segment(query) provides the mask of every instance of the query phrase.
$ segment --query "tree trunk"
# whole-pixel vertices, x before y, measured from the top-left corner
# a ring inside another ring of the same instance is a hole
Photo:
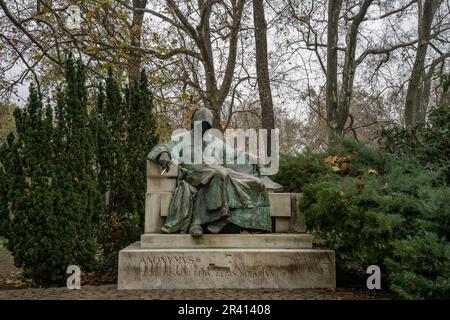
[[[423,87],[425,71],[425,60],[430,39],[432,22],[437,9],[439,6],[442,0],[425,0],[422,9],[421,4],[423,2],[419,2],[418,42],[418,46],[410,80],[409,80],[406,98],[405,109],[404,113],[405,123],[406,127],[411,127],[416,123],[425,119],[425,113],[421,105],[424,88]]]
[[[436,64],[432,64],[424,76],[422,87],[423,87],[423,92],[421,97],[419,98],[421,99],[420,104],[420,114],[423,115],[423,119],[421,120],[425,120],[425,117],[430,98],[431,92],[431,88],[432,80],[436,66]]]
[[[337,66],[338,50],[337,46],[338,40],[338,30],[339,16],[342,4],[342,0],[334,0],[328,2],[328,19],[327,42],[327,63],[326,86],[326,98],[327,120],[329,126],[328,133],[328,140],[331,141],[334,130],[336,127],[336,116],[338,105],[337,78]]]
[[[349,114],[349,110],[351,105],[351,101],[353,93],[354,80],[356,68],[355,56],[359,30],[360,25],[364,18],[370,5],[372,4],[373,0],[364,0],[358,13],[354,18],[346,38],[347,47],[345,53],[345,59],[342,76],[342,87],[339,94],[338,108],[336,111],[336,117],[335,121],[336,125],[335,131],[337,135],[344,135],[345,127]]]
[[[268,137],[267,146],[267,151],[270,156],[271,150],[270,138],[271,136],[271,129],[275,129],[274,120],[273,103],[272,98],[268,65],[267,40],[267,25],[265,19],[263,0],[253,0],[253,14],[255,30],[256,60],[256,67],[258,87],[261,107],[262,123],[262,128],[268,130],[267,139]]]
[[[197,26],[198,38],[197,45],[200,50],[202,58],[202,62],[205,72],[205,77],[206,95],[204,99],[205,106],[211,109],[214,116],[213,127],[222,130],[221,113],[223,104],[230,90],[234,75],[236,62],[238,35],[240,28],[245,0],[232,1],[232,13],[233,19],[231,31],[229,38],[229,42],[228,55],[222,83],[219,88],[215,72],[212,45],[212,41],[210,31],[210,19],[211,9],[214,2],[210,1],[198,0],[198,4],[202,15],[201,24]]]
[[[135,9],[145,9],[147,4],[147,0],[133,0],[133,13],[132,22],[130,28],[130,47],[131,45],[129,56],[128,76],[130,85],[139,80],[142,62],[141,39],[141,35],[142,27],[144,16],[144,11]]]
[[[427,71],[424,77],[423,86],[423,93],[421,103],[421,111],[425,116],[427,112],[428,107],[431,93],[431,86],[433,77],[435,73],[435,70],[438,66],[441,74],[444,67],[445,67],[445,63],[446,59],[450,58],[450,51],[433,60],[429,66]],[[441,106],[444,101],[438,101],[436,106]],[[441,98],[446,96],[443,90]]]
[[[202,22],[197,28],[198,36],[200,40],[200,44],[199,45],[203,60],[202,61],[205,73],[206,99],[204,102],[207,108],[211,109],[214,117],[213,120],[213,127],[216,128],[221,129],[221,104],[219,101],[216,77],[213,52],[212,48],[210,30],[210,17],[212,9],[212,3],[199,0],[198,5],[202,14]]]

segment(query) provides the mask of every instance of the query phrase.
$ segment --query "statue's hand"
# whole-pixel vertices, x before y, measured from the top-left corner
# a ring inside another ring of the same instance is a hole
[[[171,157],[169,153],[167,152],[163,152],[159,155],[158,159],[158,163],[163,167],[161,168],[165,169],[165,172],[168,172],[169,170],[171,159]]]

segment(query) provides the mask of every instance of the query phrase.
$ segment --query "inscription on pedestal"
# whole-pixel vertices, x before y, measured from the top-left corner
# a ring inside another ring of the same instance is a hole
[[[275,276],[273,271],[263,266],[231,266],[233,264],[230,261],[230,266],[221,266],[214,263],[203,262],[201,258],[197,258],[193,256],[155,256],[151,257],[142,257],[139,264],[140,268],[140,278],[163,277],[199,277],[203,278],[218,277],[234,277],[257,278],[271,277]]]
[[[169,253],[158,250],[147,249],[130,252],[121,252],[119,260],[119,288],[124,289],[130,288],[143,289],[162,288],[166,289],[181,288],[213,288],[217,287],[226,288],[296,288],[335,287],[334,260],[334,255],[333,251],[301,250],[290,249],[282,250],[220,250],[178,250]]]

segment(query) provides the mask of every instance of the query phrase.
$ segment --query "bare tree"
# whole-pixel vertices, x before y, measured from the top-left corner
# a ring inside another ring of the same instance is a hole
[[[160,124],[163,135],[184,124],[199,101],[214,110],[217,127],[223,129],[229,126],[252,126],[273,127],[274,113],[290,123],[289,132],[298,124],[299,135],[318,147],[327,139],[316,130],[343,135],[365,137],[375,132],[380,123],[393,120],[403,122],[404,108],[409,85],[413,85],[415,77],[411,77],[418,56],[420,36],[413,22],[423,18],[426,0],[394,0],[390,1],[350,0],[251,0],[125,0],[90,2],[82,0],[0,0],[0,95],[7,102],[6,93],[13,94],[20,84],[31,80],[38,81],[38,90],[51,99],[50,85],[61,78],[66,51],[71,51],[87,64],[89,84],[95,86],[109,66],[116,68],[123,81],[134,81],[141,67],[148,69],[153,86],[158,113],[163,119]],[[450,3],[442,0],[432,20],[417,93],[423,113],[438,104],[443,95],[436,74],[449,73]],[[80,28],[67,28],[65,16],[69,3],[80,6],[82,22]],[[371,107],[378,109],[366,117],[370,110],[359,110]],[[277,119],[277,126],[286,127]],[[386,109],[385,113],[379,111],[382,106]]]
[[[245,0],[230,1],[218,0],[200,0],[195,3],[190,2],[182,3],[173,0],[165,0],[166,8],[163,12],[151,9],[140,10],[147,12],[163,24],[169,24],[172,29],[176,31],[181,47],[166,46],[161,50],[145,50],[146,53],[152,54],[159,59],[166,60],[180,56],[184,56],[181,62],[185,65],[179,78],[187,85],[194,89],[206,106],[213,110],[214,116],[214,126],[223,129],[222,116],[222,107],[230,92],[234,78],[236,65],[238,41]],[[221,51],[221,57],[227,56],[223,69],[217,70],[215,45],[220,41],[224,43],[223,49],[227,51],[226,55]],[[203,73],[199,74],[196,63],[200,63],[203,69]],[[210,23],[213,18],[215,24]]]
[[[270,129],[274,129],[274,117],[272,97],[270,82],[268,61],[267,42],[267,26],[265,18],[263,0],[253,0],[253,12],[255,31],[256,62],[256,70],[261,108],[262,124],[262,128],[269,129],[268,134],[268,138],[270,142]],[[269,154],[270,152],[270,143],[267,143]]]
[[[115,66],[124,65],[127,71],[129,63],[135,63],[135,59],[129,53],[132,46],[129,33],[133,24],[129,16],[129,10],[116,2],[103,1],[99,3],[82,1],[52,0],[41,0],[7,1],[0,0],[0,26],[2,30],[0,36],[2,43],[6,44],[5,55],[9,58],[0,62],[0,70],[3,72],[14,69],[15,73],[9,74],[10,79],[4,78],[4,89],[1,93],[3,98],[11,93],[17,85],[23,83],[31,73],[40,90],[39,82],[45,87],[46,81],[51,82],[60,80],[63,74],[65,55],[71,52],[83,59],[87,67],[88,79],[92,85],[96,79],[105,77],[105,65]],[[77,5],[80,10],[80,26],[70,26],[67,17],[68,10],[71,5]],[[134,45],[139,44],[135,35]]]
[[[326,100],[327,120],[330,127],[330,132],[329,137],[338,127],[338,83],[337,69],[338,53],[338,44],[339,22],[339,18],[342,5],[342,0],[337,0],[335,1],[330,1],[328,5],[328,9],[327,54],[326,83]]]
[[[130,46],[129,63],[128,62],[129,70],[128,74],[129,80],[131,82],[138,81],[142,64],[141,36],[142,31],[142,27],[144,19],[144,10],[147,4],[147,0],[133,0],[133,13],[132,22],[130,26]]]
[[[443,0],[425,0],[423,1],[418,1],[419,10],[418,21],[418,41],[417,50],[407,91],[404,114],[405,124],[408,127],[414,125],[416,122],[425,120],[426,109],[425,111],[426,106],[423,102],[422,97],[423,95],[428,96],[430,90],[429,86],[425,84],[428,90],[428,92],[425,92],[424,82],[430,82],[431,73],[425,80],[425,61],[432,31],[432,24],[436,11]]]
[[[354,121],[359,118],[350,113],[358,111],[353,106],[353,92],[355,85],[361,90],[370,92],[380,100],[389,101],[394,93],[401,98],[404,87],[408,82],[410,74],[409,61],[415,46],[419,41],[419,37],[414,30],[406,28],[417,15],[416,0],[384,2],[367,0],[344,1],[321,1],[315,0],[307,1],[287,0],[288,14],[286,20],[299,34],[299,39],[290,40],[289,46],[295,52],[312,52],[316,59],[311,67],[311,60],[303,63],[305,72],[315,78],[320,84],[320,78],[317,78],[318,71],[322,70],[326,85],[326,115],[318,115],[328,123],[330,134],[343,135],[355,131],[351,127],[362,127]],[[447,11],[443,10],[432,29],[429,40],[435,39],[434,48],[435,53],[428,55],[428,59],[435,59],[428,65],[427,84],[421,82],[425,89],[430,89],[431,80],[434,75],[431,67],[442,67],[448,51],[448,42],[446,38],[449,28]],[[387,30],[374,30],[373,25],[385,25]],[[321,13],[325,4],[328,4],[328,14]],[[403,97],[398,101],[401,108],[405,101]],[[423,100],[427,101],[427,93],[423,92]],[[306,93],[310,90],[308,79]]]

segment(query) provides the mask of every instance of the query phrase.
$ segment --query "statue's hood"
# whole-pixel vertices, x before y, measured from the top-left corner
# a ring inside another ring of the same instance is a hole
[[[192,126],[195,122],[207,122],[212,128],[213,120],[213,114],[210,109],[202,107],[201,107],[194,112],[191,122],[192,122]]]

